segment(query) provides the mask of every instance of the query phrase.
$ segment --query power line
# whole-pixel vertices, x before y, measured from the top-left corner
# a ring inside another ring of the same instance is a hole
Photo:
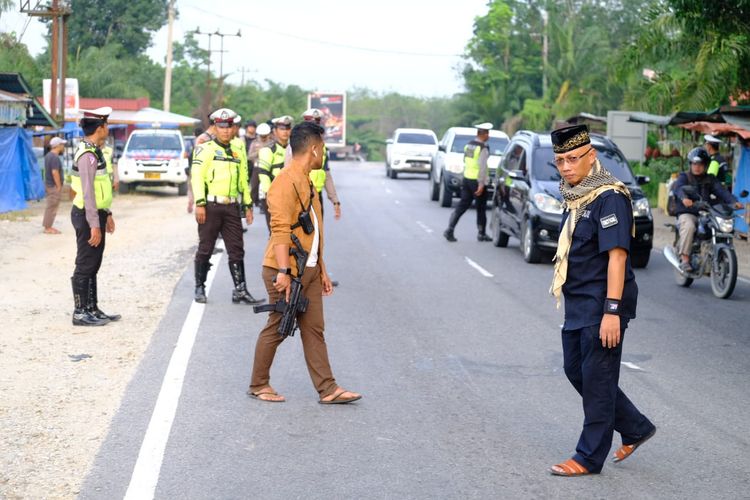
[[[462,57],[462,54],[432,53],[428,53],[383,49],[339,43],[327,40],[323,40],[306,37],[291,33],[274,30],[266,27],[240,21],[235,18],[224,16],[213,11],[206,10],[195,6],[190,5],[186,7],[193,9],[202,13],[211,15],[237,24],[246,27],[269,33],[275,35],[312,43],[357,51],[382,54],[418,57],[425,57],[448,58]]]

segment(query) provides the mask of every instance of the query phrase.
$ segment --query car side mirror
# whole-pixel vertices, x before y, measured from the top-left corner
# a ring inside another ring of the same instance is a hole
[[[508,172],[508,176],[512,179],[519,180],[525,180],[526,178],[525,173],[521,170],[512,170]]]
[[[645,175],[636,175],[636,181],[637,185],[644,185],[649,183],[651,178]]]
[[[438,150],[442,152],[446,152],[446,148],[445,145],[444,145],[440,144],[442,145],[438,145]]]
[[[387,144],[393,144],[394,140],[393,142],[393,139],[388,139],[384,142]]]

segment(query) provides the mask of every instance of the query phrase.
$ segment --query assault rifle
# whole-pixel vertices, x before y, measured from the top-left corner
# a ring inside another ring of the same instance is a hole
[[[290,250],[290,256],[295,257],[297,268],[297,276],[292,278],[290,288],[291,288],[289,302],[286,301],[284,295],[279,301],[274,304],[269,304],[258,306],[254,306],[254,313],[269,312],[277,312],[282,314],[282,318],[277,331],[284,339],[288,336],[293,336],[298,327],[297,322],[297,314],[306,312],[308,304],[308,299],[303,296],[301,280],[306,266],[307,260],[309,255],[304,250],[298,238],[292,233],[291,238],[294,245]]]

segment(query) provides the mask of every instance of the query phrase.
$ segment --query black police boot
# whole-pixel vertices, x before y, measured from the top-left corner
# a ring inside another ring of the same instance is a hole
[[[457,240],[454,235],[454,230],[451,228],[449,228],[444,231],[443,235],[446,239],[447,241],[452,242],[456,242]]]
[[[200,303],[206,303],[207,299],[205,291],[205,283],[211,264],[209,261],[198,261],[196,260],[194,264],[195,272],[195,282],[194,301]]]
[[[109,323],[109,319],[96,317],[87,307],[89,298],[89,278],[80,278],[72,277],[71,282],[74,299],[74,310],[72,318],[72,324],[76,326],[102,326]]]
[[[253,305],[259,304],[265,302],[265,299],[256,299],[250,294],[246,288],[244,264],[243,260],[238,262],[230,262],[229,264],[230,270],[234,284],[234,288],[232,294],[232,303],[243,303]]]
[[[492,240],[486,233],[486,231],[484,227],[478,226],[478,230],[477,239],[480,242],[488,242]]]
[[[95,276],[89,279],[89,295],[88,310],[96,317],[100,319],[107,319],[110,321],[117,321],[121,319],[121,314],[114,314],[110,315],[105,313],[98,308],[97,278]]]

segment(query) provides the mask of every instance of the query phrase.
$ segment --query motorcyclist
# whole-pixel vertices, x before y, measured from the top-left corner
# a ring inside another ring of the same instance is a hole
[[[689,273],[693,271],[689,258],[698,221],[698,210],[693,201],[683,189],[687,186],[693,186],[704,202],[711,203],[711,194],[720,202],[740,209],[744,206],[727,190],[720,183],[715,176],[707,174],[707,169],[711,159],[705,148],[697,147],[690,151],[687,158],[690,166],[688,172],[681,172],[673,187],[676,204],[676,213],[679,229],[679,238],[677,248],[681,260],[680,269]]]

